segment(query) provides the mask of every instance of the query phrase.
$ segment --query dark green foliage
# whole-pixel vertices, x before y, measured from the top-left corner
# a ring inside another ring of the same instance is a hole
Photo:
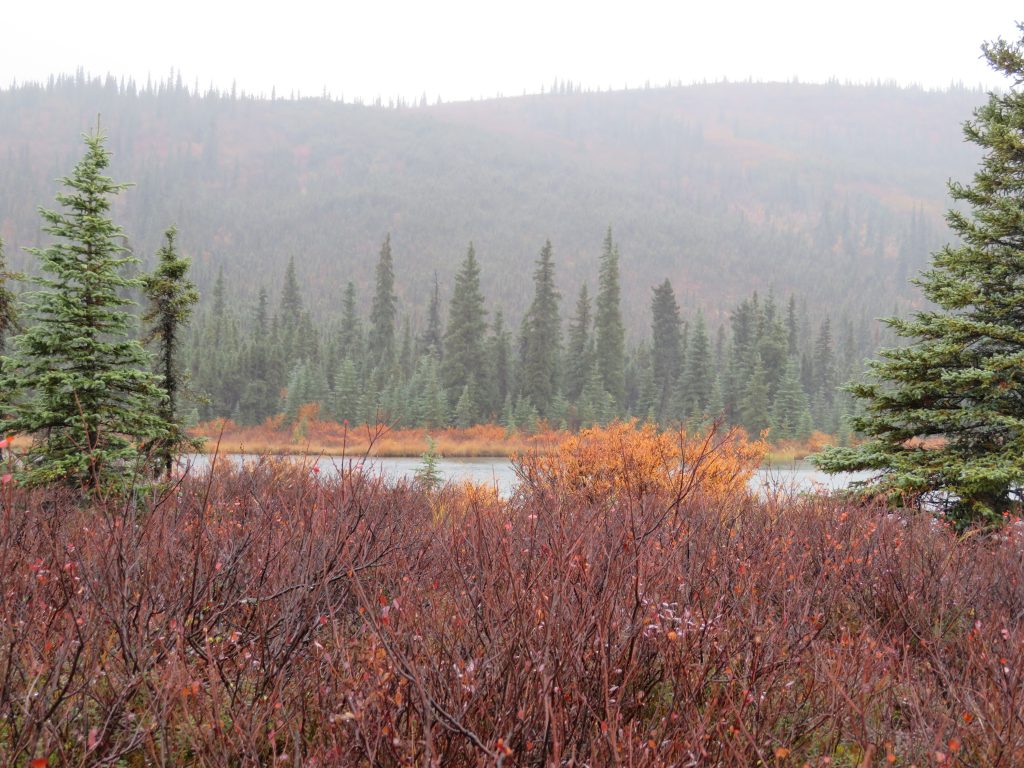
[[[709,413],[715,376],[711,355],[710,345],[703,313],[698,312],[694,326],[693,335],[689,344],[685,366],[676,395],[677,406],[675,410],[677,417],[689,420],[695,419],[700,420]]]
[[[830,320],[827,316],[822,323],[814,346],[813,367],[813,373],[814,389],[812,394],[819,397],[826,405],[831,405],[834,399],[837,382],[837,378]]]
[[[348,357],[353,360],[361,359],[363,352],[363,328],[356,304],[356,292],[355,285],[350,281],[346,286],[343,300],[338,353],[340,357]]]
[[[865,489],[936,506],[961,526],[976,522],[997,523],[1008,510],[1019,508],[1024,480],[1024,250],[1024,154],[1021,150],[1021,131],[1024,126],[1024,95],[1017,86],[1024,80],[1024,40],[1012,44],[1001,40],[982,48],[990,64],[1013,80],[1013,89],[992,95],[964,126],[965,136],[985,152],[972,184],[950,183],[950,195],[969,210],[951,209],[946,220],[961,241],[935,252],[931,267],[915,281],[936,308],[917,312],[909,319],[890,318],[885,323],[910,344],[883,352],[882,360],[869,365],[870,379],[847,387],[864,408],[850,423],[869,439],[855,448],[831,448],[814,459],[825,471],[872,470],[876,476]],[[930,438],[936,442],[923,446],[916,441]]]
[[[806,439],[809,435],[810,415],[807,397],[800,383],[799,374],[799,366],[795,357],[790,356],[788,360],[773,403],[771,417],[771,439],[778,440]]]
[[[519,393],[532,402],[543,419],[549,417],[552,403],[558,392],[559,384],[559,364],[561,352],[561,325],[558,307],[560,295],[555,286],[551,242],[547,241],[541,251],[534,274],[534,298],[524,319],[523,358],[520,362],[522,382]]]
[[[62,179],[64,189],[56,195],[62,211],[41,210],[45,232],[56,239],[49,247],[29,251],[39,259],[42,274],[29,280],[40,289],[25,297],[26,331],[14,339],[12,355],[5,359],[1,387],[9,401],[10,412],[0,427],[5,433],[30,434],[34,440],[24,459],[21,481],[32,486],[56,481],[90,489],[125,486],[142,467],[140,444],[168,438],[166,423],[162,417],[166,395],[151,369],[152,359],[134,337],[135,320],[119,291],[142,288],[142,280],[124,277],[125,266],[135,262],[120,243],[123,232],[109,217],[111,198],[126,187],[103,175],[110,159],[99,132],[85,137],[86,153],[70,175]]]
[[[390,235],[387,235],[382,245],[376,269],[376,286],[371,308],[368,347],[369,359],[373,366],[388,367],[393,360],[395,349],[395,331],[397,311],[396,306],[397,298],[394,291],[394,267],[390,241]]]
[[[165,242],[157,254],[158,262],[155,271],[144,279],[144,289],[150,306],[142,319],[149,324],[146,340],[157,343],[158,370],[166,396],[159,406],[160,416],[165,424],[166,436],[151,446],[155,462],[169,477],[175,454],[186,448],[196,448],[199,444],[185,432],[178,406],[182,382],[178,359],[183,325],[187,324],[199,299],[198,292],[188,276],[191,261],[177,254],[175,243],[176,229],[172,227],[165,232]]]
[[[769,426],[770,407],[771,407],[767,374],[761,359],[760,352],[753,353],[754,362],[749,368],[749,378],[746,384],[745,393],[740,405],[740,422],[751,437],[756,439],[762,431]]]
[[[621,311],[619,272],[619,250],[613,240],[610,226],[605,239],[601,258],[595,316],[596,357],[604,388],[612,397],[618,412],[625,406],[625,331]]]
[[[679,308],[671,283],[668,279],[654,288],[651,306],[652,316],[652,346],[651,353],[653,365],[651,373],[655,391],[652,404],[655,421],[665,421],[668,415],[668,410],[674,387],[681,370],[681,322]]]
[[[5,353],[8,335],[15,329],[17,322],[17,316],[14,293],[7,287],[7,281],[12,276],[7,270],[3,249],[3,240],[0,238],[0,358]]]
[[[590,368],[592,350],[591,319],[591,304],[588,294],[587,283],[582,283],[574,314],[569,323],[568,343],[565,362],[565,394],[571,402],[579,398],[586,383]]]
[[[421,463],[417,468],[414,474],[416,483],[427,490],[435,490],[443,484],[443,476],[439,468],[438,463],[440,457],[436,449],[436,442],[428,435],[427,440],[428,445],[427,449],[421,456]]]
[[[480,381],[484,379],[484,339],[486,332],[486,311],[480,287],[480,269],[471,243],[461,267],[456,276],[444,339],[444,353],[441,370],[443,383],[451,403],[456,404],[471,381]],[[479,412],[473,412],[473,418],[479,418]]]
[[[443,326],[441,316],[441,310],[440,289],[436,271],[434,277],[434,284],[428,309],[426,328],[419,340],[419,344],[421,353],[429,353],[440,359],[443,351]]]
[[[485,411],[496,419],[501,412],[510,390],[511,372],[511,344],[509,334],[504,325],[504,317],[501,309],[497,309],[492,326],[492,331],[487,343],[487,367],[485,378],[486,387],[485,400]]]

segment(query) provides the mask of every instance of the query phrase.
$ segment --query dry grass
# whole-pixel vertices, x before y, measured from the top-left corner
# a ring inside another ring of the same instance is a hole
[[[429,437],[435,441],[437,452],[446,457],[511,456],[521,453],[549,451],[566,436],[565,432],[547,429],[533,433],[511,432],[499,425],[478,425],[470,428],[418,429],[389,429],[381,425],[348,426],[331,421],[308,420],[299,427],[283,428],[281,418],[275,418],[258,427],[242,427],[229,420],[217,420],[199,425],[192,433],[196,436],[206,437],[209,451],[219,443],[221,451],[258,454],[299,454],[398,457],[419,456],[427,450]]]
[[[298,425],[286,426],[281,416],[275,417],[258,426],[243,427],[226,418],[202,423],[192,430],[192,435],[207,438],[207,451],[219,445],[221,451],[266,455],[296,454],[361,456],[366,454],[383,457],[419,457],[427,448],[427,437],[432,438],[440,455],[453,458],[511,456],[529,453],[549,453],[573,433],[544,427],[534,432],[512,431],[495,424],[479,425],[468,428],[421,429],[389,429],[379,425],[350,426],[316,418],[315,411]],[[807,441],[782,441],[771,444],[765,458],[776,465],[798,461],[834,442],[833,436],[816,431]]]

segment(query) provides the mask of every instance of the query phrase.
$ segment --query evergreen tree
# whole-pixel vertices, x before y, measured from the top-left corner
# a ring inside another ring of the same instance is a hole
[[[175,247],[176,228],[172,227],[165,232],[165,242],[158,252],[158,262],[156,270],[144,279],[144,287],[150,306],[143,319],[150,324],[146,340],[158,342],[158,369],[166,396],[160,403],[159,414],[165,424],[166,437],[153,446],[154,456],[158,466],[169,476],[172,470],[174,454],[183,448],[196,446],[197,442],[186,434],[178,409],[178,400],[182,382],[177,360],[181,341],[181,327],[188,322],[199,296],[195,286],[187,276],[191,261],[179,256]]]
[[[803,434],[809,415],[807,398],[800,384],[799,375],[799,366],[795,357],[789,356],[772,408],[771,435],[773,440],[803,439],[809,435]]]
[[[41,210],[45,231],[56,239],[50,247],[28,251],[40,259],[41,275],[30,280],[42,289],[26,296],[27,330],[14,339],[12,356],[5,359],[0,387],[12,401],[1,431],[31,435],[34,440],[25,457],[22,481],[30,485],[59,481],[90,489],[124,484],[141,462],[140,444],[168,437],[166,425],[160,414],[166,397],[152,368],[151,358],[134,337],[135,321],[119,290],[142,287],[141,280],[126,279],[122,271],[133,259],[118,242],[123,232],[110,218],[111,198],[126,187],[103,175],[110,156],[98,131],[85,137],[86,155],[62,182],[65,190],[56,194],[63,211]]]
[[[590,371],[578,404],[578,418],[581,427],[588,427],[605,424],[614,419],[616,414],[616,409],[613,397],[604,388],[604,384],[599,365],[595,354],[592,358]]]
[[[600,263],[598,296],[596,300],[595,319],[596,353],[604,390],[612,396],[617,412],[621,412],[625,404],[625,334],[620,305],[619,252],[612,238],[610,226],[605,239]]]
[[[681,323],[679,309],[670,281],[666,278],[660,285],[654,288],[651,307],[652,315],[652,379],[655,391],[653,406],[654,421],[663,422],[668,415],[669,404],[681,367]],[[647,413],[637,414],[646,417]]]
[[[693,337],[689,345],[685,371],[682,377],[683,390],[686,394],[682,416],[688,419],[694,418],[701,419],[709,410],[715,377],[711,358],[710,343],[707,334],[705,321],[702,312],[698,312],[694,327]]]
[[[0,358],[5,352],[8,335],[16,328],[17,318],[15,298],[13,293],[7,286],[7,282],[11,275],[7,270],[3,249],[3,242],[0,238]]]
[[[294,257],[290,257],[285,273],[280,302],[280,316],[285,324],[297,324],[303,313],[303,303],[296,273]]]
[[[487,392],[484,404],[487,414],[497,416],[501,411],[510,390],[510,373],[511,355],[509,334],[505,328],[503,314],[501,309],[496,309],[491,335],[488,341],[487,356],[487,368],[485,380],[487,387]]]
[[[813,394],[819,397],[827,406],[831,406],[834,398],[837,380],[830,320],[827,316],[820,326],[819,333],[815,341],[813,362],[814,382],[814,389]]]
[[[984,151],[972,184],[950,183],[951,198],[969,206],[969,211],[952,210],[946,215],[949,226],[960,236],[960,245],[947,245],[933,255],[931,266],[916,282],[936,308],[917,312],[909,319],[891,318],[885,322],[910,345],[885,351],[881,360],[869,364],[869,380],[847,387],[864,404],[864,411],[851,419],[852,426],[868,440],[855,448],[834,447],[815,457],[816,465],[827,471],[874,470],[875,476],[866,488],[896,497],[919,498],[937,505],[962,526],[977,521],[1000,522],[1005,511],[1020,507],[1024,476],[1024,328],[1024,216],[1024,155],[1021,151],[1021,127],[1024,123],[1024,92],[1016,88],[1024,79],[1024,40],[1009,44],[1001,39],[982,48],[991,67],[1010,77],[1014,86],[1002,93],[994,93],[964,126],[966,138]],[[922,446],[920,438],[942,438]]]
[[[787,306],[786,327],[787,351],[789,356],[794,356],[798,354],[799,348],[799,326],[797,314],[797,309],[795,296],[791,295]]]
[[[409,317],[406,315],[403,321],[402,340],[398,361],[399,371],[403,380],[407,380],[412,374],[415,362],[411,327]]]
[[[421,354],[428,353],[440,359],[442,354],[443,344],[443,332],[442,327],[439,283],[436,271],[434,277],[434,284],[428,310],[426,329],[420,338],[419,343]]]
[[[340,363],[334,377],[335,381],[332,399],[332,410],[334,418],[340,422],[348,421],[351,425],[360,422],[360,403],[362,395],[362,390],[357,369],[351,358],[345,357]]]
[[[633,406],[632,414],[642,421],[654,423],[659,423],[659,418],[662,391],[657,382],[655,364],[651,351],[646,345],[642,345],[636,352],[635,374],[636,378],[636,400]]]
[[[585,282],[581,287],[574,315],[569,323],[568,342],[565,364],[565,394],[572,403],[578,400],[586,383],[590,368],[591,334],[591,306],[587,286]]]
[[[371,308],[368,352],[373,366],[388,367],[394,359],[395,335],[397,297],[394,292],[394,268],[389,234],[382,245],[376,269],[376,286]]]
[[[741,424],[752,438],[757,438],[760,433],[769,426],[770,405],[767,375],[759,354],[755,350],[753,364],[749,367],[750,375],[746,388],[744,397],[740,405],[740,414]]]
[[[533,403],[542,418],[549,418],[551,404],[558,392],[559,370],[559,359],[561,348],[561,326],[558,309],[560,295],[555,286],[551,243],[547,241],[541,251],[534,274],[534,297],[524,320],[523,358],[521,364],[523,386],[519,392]]]
[[[338,351],[339,356],[343,358],[347,357],[355,363],[361,360],[363,351],[362,346],[363,339],[362,322],[359,316],[356,299],[356,290],[354,285],[350,280],[346,286],[343,299],[341,324]]]
[[[467,254],[457,274],[448,315],[448,323],[444,338],[444,354],[442,362],[442,379],[450,401],[456,403],[471,380],[479,381],[484,378],[484,360],[483,349],[486,330],[486,311],[480,287],[480,271],[472,244],[470,244]]]

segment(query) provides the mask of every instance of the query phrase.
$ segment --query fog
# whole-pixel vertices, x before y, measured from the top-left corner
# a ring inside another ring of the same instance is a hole
[[[303,1],[286,4],[180,1],[173,6],[117,0],[88,4],[59,0],[55,2],[7,4],[0,53],[0,75],[6,82],[42,79],[81,68],[93,74],[133,78],[141,84],[178,69],[188,84],[227,90],[234,84],[251,93],[321,95],[365,100],[398,98],[454,100],[538,92],[557,78],[591,89],[721,80],[884,81],[941,88],[957,82],[994,88],[1000,81],[979,61],[979,41],[1015,35],[1016,5],[1004,0],[963,5],[871,0],[854,5],[794,0],[783,2],[684,3],[637,0],[626,13],[623,5],[527,0],[514,6],[454,0],[435,2],[341,3],[334,7]]]

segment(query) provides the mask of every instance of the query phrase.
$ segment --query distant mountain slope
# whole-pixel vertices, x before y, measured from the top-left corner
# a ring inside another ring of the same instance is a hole
[[[389,110],[315,100],[277,101],[192,96],[179,85],[144,91],[74,78],[0,91],[0,228],[15,266],[25,265],[19,248],[39,242],[37,205],[52,205],[56,177],[68,171],[81,153],[80,135],[100,114],[115,157],[111,175],[138,185],[123,195],[119,216],[140,255],[152,253],[164,226],[178,224],[183,248],[194,256],[200,287],[207,287],[222,264],[231,297],[249,300],[261,284],[276,290],[288,258],[294,255],[313,308],[329,315],[337,310],[344,281],[354,279],[366,301],[377,251],[385,232],[393,236],[398,289],[409,308],[422,313],[434,269],[446,287],[470,239],[475,242],[488,295],[517,317],[529,299],[531,265],[546,237],[554,246],[566,314],[581,280],[595,284],[600,244],[610,224],[621,247],[627,318],[634,331],[646,325],[651,285],[669,276],[688,310],[701,304],[713,314],[753,289],[806,294],[813,312],[888,313],[897,301],[913,295],[905,282],[944,238],[945,180],[969,178],[977,157],[961,138],[960,124],[986,96],[978,91],[927,92],[889,87],[780,84],[720,84],[608,93],[567,93]]]

